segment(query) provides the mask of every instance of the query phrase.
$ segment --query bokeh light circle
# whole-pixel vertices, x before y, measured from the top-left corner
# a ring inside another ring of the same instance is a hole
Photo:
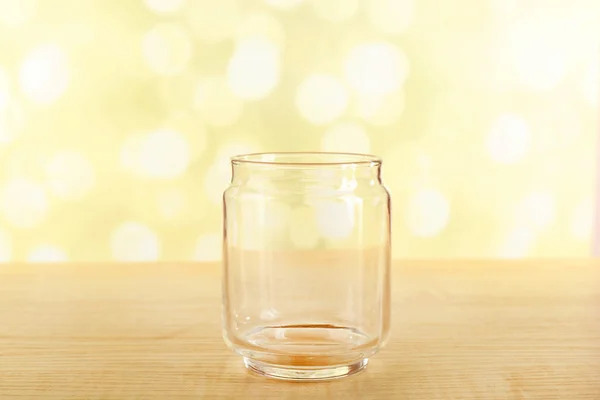
[[[280,75],[280,58],[279,49],[277,45],[271,41],[263,38],[254,37],[252,38],[244,39],[237,42],[234,53],[227,66],[227,77],[228,83],[233,92],[240,98],[250,100],[257,100],[266,97],[275,87],[279,81]]]
[[[187,169],[190,159],[190,151],[188,142],[182,134],[171,130],[159,130],[151,133],[147,136],[140,153],[140,165],[142,173],[150,178],[167,179],[171,179],[182,175]]]
[[[284,10],[288,10],[293,8],[296,7],[301,4],[304,0],[264,0],[265,4],[266,4],[273,7]]]
[[[42,222],[46,216],[48,205],[46,193],[41,185],[31,180],[20,178],[14,178],[7,181],[4,186],[0,189],[0,211],[5,220],[14,227],[25,229],[33,228]]]
[[[253,37],[259,37],[270,41],[282,49],[284,49],[286,37],[284,28],[279,20],[266,12],[258,11],[253,11],[244,14],[236,28],[235,37],[237,41]]]
[[[199,237],[196,243],[194,251],[194,260],[199,261],[217,261],[221,259],[223,246],[222,243],[222,235],[217,233],[212,233]]]
[[[185,194],[182,190],[174,189],[169,189],[162,192],[157,195],[156,203],[159,215],[165,220],[169,221],[178,218],[183,212],[187,203]]]
[[[19,27],[29,21],[34,15],[37,4],[37,0],[0,0],[0,24],[13,28]]]
[[[342,23],[350,20],[355,17],[359,9],[359,0],[312,0],[312,4],[315,12],[320,18],[332,23]]]
[[[241,10],[236,0],[195,0],[190,3],[186,13],[191,31],[196,38],[208,43],[218,43],[233,37],[241,17]]]
[[[10,234],[6,231],[0,228],[0,263],[9,262],[12,257],[12,240]]]
[[[593,62],[589,63],[588,67],[586,69],[583,82],[584,82],[584,93],[585,97],[589,104],[593,107],[597,107],[600,103],[599,99],[600,97],[600,63],[598,60],[598,56],[595,56]]]
[[[190,39],[184,29],[180,25],[169,23],[160,23],[154,27],[144,35],[142,42],[142,50],[144,58],[150,69],[155,73],[160,75],[169,76],[175,75],[182,72],[187,66],[192,54],[192,44]]]
[[[497,17],[505,17],[510,18],[515,16],[519,9],[520,0],[488,0],[492,13]]]
[[[55,154],[48,162],[45,169],[47,184],[52,194],[58,198],[65,200],[70,200],[75,201],[80,200],[90,192],[95,183],[95,174],[94,169],[89,159],[81,153],[76,151],[63,151]]]
[[[584,241],[589,241],[593,235],[594,213],[594,202],[587,200],[585,200],[578,203],[571,212],[570,218],[569,229],[571,237],[577,240]]]
[[[497,256],[508,259],[517,259],[526,256],[535,242],[536,236],[533,230],[526,228],[518,227],[508,233],[508,234],[501,244]]]
[[[239,118],[242,113],[244,104],[232,91],[228,85],[225,77],[217,76],[210,76],[202,79],[197,86],[194,95],[194,106],[204,121],[209,125],[215,127],[225,127],[233,125]]]
[[[368,21],[376,28],[383,33],[396,35],[405,32],[410,26],[414,17],[415,0],[366,0],[366,13]]]
[[[345,110],[348,104],[348,96],[345,88],[341,81],[334,76],[323,74],[313,74],[306,77],[300,84],[296,93],[296,105],[304,118],[315,125],[321,125],[329,123],[340,117]]]
[[[127,169],[139,176],[152,179],[159,179],[167,180],[176,178],[185,173],[189,165],[191,156],[189,143],[185,137],[178,132],[167,129],[160,129],[144,135],[134,135],[127,137],[121,149],[121,164]]]
[[[64,50],[56,44],[44,44],[34,48],[27,54],[19,70],[19,81],[21,90],[28,99],[33,102],[39,104],[49,104],[55,102],[66,90],[68,86],[70,78],[70,69],[68,59]]]
[[[356,103],[356,111],[357,115],[367,122],[374,126],[388,126],[392,125],[398,121],[403,113],[405,102],[405,96],[403,90],[385,95],[362,95],[357,98]]]
[[[356,45],[348,55],[345,64],[345,76],[351,86],[360,94],[375,95],[384,95],[399,90],[403,85],[409,74],[409,62],[404,52],[392,44],[387,42],[374,42]]]
[[[186,3],[186,0],[144,0],[147,7],[152,11],[158,14],[171,14],[179,12],[183,8]]]
[[[218,162],[209,166],[206,174],[204,187],[209,201],[213,204],[217,204],[221,203],[223,193],[228,186],[231,178],[231,169],[223,166],[223,163]]]
[[[345,123],[340,123],[333,126],[326,131],[321,142],[321,150],[327,152],[370,153],[370,140],[364,128],[355,123],[347,122]]]
[[[126,262],[140,262],[155,261],[159,258],[160,252],[160,243],[158,237],[150,228],[143,224],[132,221],[125,221],[115,228],[111,234],[110,241],[111,249],[114,260]]]
[[[6,69],[0,66],[0,110],[6,109],[10,105],[12,95],[11,90],[10,79]]]
[[[544,191],[532,191],[524,196],[518,204],[517,213],[515,218],[518,223],[521,224],[527,228],[539,231],[543,230],[553,223],[556,217],[557,209],[556,200],[554,194]]]
[[[47,244],[43,244],[35,247],[28,252],[27,258],[27,262],[36,263],[66,262],[69,258],[66,252],[62,249],[54,245]]]
[[[4,108],[0,108],[0,145],[9,143],[14,141],[17,137],[24,124],[24,114],[23,109],[19,103],[12,101],[11,104]]]
[[[439,190],[432,188],[425,188],[418,190],[410,195],[405,212],[406,223],[411,234],[417,237],[423,238],[434,237],[440,234],[448,224],[450,217],[450,203],[446,196]]]
[[[209,166],[205,176],[204,187],[208,200],[214,204],[221,204],[223,193],[227,188],[231,180],[231,164],[230,157],[242,154],[255,153],[260,151],[259,147],[253,143],[236,141],[223,146],[218,150],[213,163]]]
[[[488,153],[493,160],[500,163],[509,164],[521,161],[527,153],[530,140],[530,134],[528,126],[524,119],[518,115],[507,113],[499,116],[494,120],[487,136],[486,145]]]
[[[573,37],[573,43],[569,43],[566,30],[561,29],[560,25],[542,14],[538,15],[514,24],[514,28],[505,34],[509,40],[508,49],[508,60],[523,86],[531,90],[551,90],[564,78],[573,59],[570,53],[572,47],[577,44],[577,39]],[[506,57],[503,53],[500,57]]]
[[[123,142],[120,151],[119,158],[121,166],[125,169],[132,173],[138,173],[139,169],[139,164],[140,150],[143,146],[145,135],[138,133],[127,136]]]

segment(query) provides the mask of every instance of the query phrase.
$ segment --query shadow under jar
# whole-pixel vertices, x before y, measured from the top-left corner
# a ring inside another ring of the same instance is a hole
[[[335,153],[260,153],[232,157],[232,181],[224,196],[223,312],[224,338],[228,346],[243,357],[246,368],[269,377],[292,380],[323,380],[351,375],[364,369],[369,359],[385,344],[390,332],[390,197],[381,180],[381,159],[370,155]]]

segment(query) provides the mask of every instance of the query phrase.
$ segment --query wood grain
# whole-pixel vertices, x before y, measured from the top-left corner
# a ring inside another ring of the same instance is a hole
[[[600,261],[398,261],[393,268],[393,334],[388,346],[373,358],[365,373],[345,379],[320,383],[292,383],[273,381],[251,375],[242,366],[241,359],[225,348],[220,331],[220,272],[217,264],[201,264],[15,265],[0,265],[0,399],[298,399],[505,399],[512,400],[543,399],[600,400]]]

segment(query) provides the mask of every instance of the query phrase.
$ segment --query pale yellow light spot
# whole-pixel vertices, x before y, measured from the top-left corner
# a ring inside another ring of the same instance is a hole
[[[114,229],[111,235],[110,240],[112,256],[116,261],[135,262],[155,261],[159,258],[160,250],[160,243],[158,238],[154,232],[145,225],[137,222],[129,221],[124,222]]]
[[[316,217],[314,208],[304,206],[300,206],[293,209],[290,216],[289,234],[292,242],[295,246],[301,249],[310,249],[315,247],[318,243],[320,237],[319,230],[316,223]]]
[[[2,263],[10,261],[12,256],[12,240],[8,232],[4,231],[5,230],[0,229],[0,263]]]
[[[600,96],[600,62],[598,61],[598,57],[594,57],[594,62],[590,63],[586,70],[584,78],[584,94],[586,99],[592,107],[596,107],[600,104],[599,100]]]
[[[34,14],[36,6],[36,0],[0,0],[0,23],[12,28],[20,26],[27,22]]]
[[[580,203],[573,209],[570,219],[570,233],[573,238],[577,240],[586,241],[592,239],[594,218],[594,211],[598,212],[598,210],[594,210],[593,202],[588,200]]]
[[[508,33],[510,44],[508,49],[510,53],[510,61],[514,70],[520,79],[523,85],[535,90],[548,90],[553,88],[564,78],[571,60],[569,47],[575,46],[564,33],[566,32],[554,21],[549,20],[545,17],[525,21],[517,25],[513,31]]]
[[[367,18],[371,24],[383,33],[392,34],[401,34],[409,28],[413,20],[415,7],[414,0],[367,0],[366,7],[366,12]]]
[[[498,254],[501,258],[514,259],[521,258],[529,254],[529,252],[536,239],[535,233],[532,230],[524,228],[518,228],[510,232],[500,247],[499,254]]]
[[[196,0],[191,2],[187,13],[190,27],[193,33],[198,39],[211,43],[216,43],[232,37],[239,22],[241,13],[238,4],[236,0]]]
[[[225,78],[218,76],[213,76],[201,80],[197,86],[194,97],[194,105],[203,119],[210,125],[216,127],[226,127],[235,123],[239,118],[243,110],[243,103],[230,89]]]
[[[144,58],[151,70],[157,74],[161,75],[170,76],[175,75],[183,71],[187,66],[192,54],[192,45],[190,40],[184,29],[178,25],[170,23],[162,23],[157,25],[144,35],[142,43],[142,49]]]
[[[7,181],[2,189],[0,189],[0,210],[5,220],[12,225],[18,228],[31,228],[42,222],[46,215],[48,206],[46,194],[42,186],[35,182],[26,179],[14,178]]]
[[[359,7],[359,0],[312,0],[312,4],[316,14],[321,18],[333,23],[342,23],[350,20],[357,14]]]
[[[401,116],[404,109],[405,99],[404,92],[400,91],[385,95],[363,95],[358,98],[356,106],[358,116],[375,126],[388,126],[397,122]]]
[[[244,99],[251,100],[257,100],[265,97],[273,90],[279,81],[280,73],[280,57],[279,50],[276,44],[269,40],[261,38],[249,38],[238,41],[234,53],[227,66],[227,77],[229,86],[236,95]]]
[[[78,152],[72,151],[64,151],[55,154],[46,165],[45,170],[48,187],[53,195],[61,199],[75,201],[79,200],[86,196],[91,190],[95,183],[95,174],[94,169],[89,160],[86,156]]]
[[[179,133],[171,130],[161,129],[142,136],[135,135],[127,137],[121,150],[121,162],[124,167],[143,177],[155,179],[173,179],[185,173],[190,161],[190,152],[189,145],[185,137]]]
[[[293,8],[297,6],[303,2],[303,0],[264,0],[267,5],[277,8],[285,10],[288,10]]]
[[[340,117],[346,108],[348,103],[348,96],[345,87],[336,77],[324,74],[313,74],[304,79],[299,86],[296,93],[296,104],[302,116],[310,122],[316,125],[320,125],[329,123]]]
[[[77,48],[82,48],[82,46],[91,46],[98,43],[103,34],[103,25],[96,23],[90,24],[88,20],[84,18],[70,21],[65,27],[61,29],[60,39],[63,44]]]
[[[27,258],[27,262],[35,263],[58,262],[64,262],[68,260],[68,256],[64,250],[56,246],[48,244],[44,244],[38,246],[34,248],[28,253]]]
[[[364,129],[360,125],[353,123],[341,123],[333,126],[326,131],[321,142],[321,150],[328,152],[370,153],[370,141],[368,136]]]
[[[185,109],[174,110],[173,114],[162,123],[162,129],[177,132],[181,134],[180,138],[184,140],[189,150],[188,158],[190,163],[201,158],[206,150],[208,142],[208,132],[203,120],[192,110],[187,108]]]
[[[0,66],[0,111],[7,108],[9,105],[12,97],[11,92],[10,78],[9,78],[8,74],[4,68]]]
[[[254,153],[259,151],[258,147],[252,143],[234,142],[225,145],[219,149],[214,162],[209,168],[205,177],[204,185],[205,191],[210,202],[214,204],[221,204],[223,193],[230,183],[232,171],[230,157],[243,154]]]
[[[186,2],[186,0],[144,0],[147,7],[152,11],[158,14],[171,14],[179,12],[182,9]]]
[[[440,234],[448,224],[450,217],[450,203],[446,196],[440,191],[433,188],[425,188],[417,191],[410,196],[405,213],[406,222],[409,229],[410,233],[417,237],[434,237]]]
[[[127,136],[124,141],[121,148],[120,153],[120,162],[123,167],[130,172],[136,173],[139,164],[140,150],[143,147],[145,135],[141,134],[133,134]]]
[[[577,143],[581,143],[582,137],[585,133],[584,122],[575,106],[569,102],[558,102],[550,107],[540,110],[536,113],[530,114],[529,118],[531,125],[536,127],[536,131],[544,133],[535,138],[535,149],[541,153],[546,151],[559,150]]]
[[[187,169],[190,159],[190,152],[189,145],[184,136],[177,132],[169,130],[159,130],[149,134],[146,139],[140,153],[140,169],[143,175],[153,178],[162,179],[171,179],[182,175]]]
[[[4,144],[12,142],[17,136],[24,122],[24,114],[21,106],[13,101],[7,108],[0,108],[0,144]]]
[[[0,144],[8,143],[12,141],[16,135],[14,124],[15,110],[17,108],[12,106],[12,97],[10,79],[5,69],[0,66]]]
[[[186,205],[186,199],[184,194],[181,190],[175,189],[169,189],[171,190],[166,190],[157,196],[157,205],[158,211],[162,218],[166,220],[172,220],[180,216],[184,209]]]
[[[542,230],[546,228],[554,221],[556,214],[556,200],[554,195],[548,192],[534,191],[527,194],[519,203],[517,208],[516,219],[518,222],[529,229],[533,229]]]
[[[281,23],[271,15],[264,12],[255,11],[244,14],[236,29],[235,36],[237,41],[252,37],[261,37],[270,41],[277,45],[279,48],[283,48],[285,44],[285,31]]]
[[[21,89],[25,96],[31,101],[40,104],[50,104],[57,100],[66,90],[69,83],[69,79],[70,71],[67,56],[62,48],[55,44],[45,44],[37,47],[29,52],[21,66],[19,73],[19,81]]]
[[[409,64],[406,55],[398,48],[390,43],[384,42],[376,42],[358,45],[351,50],[346,60],[345,67],[345,72],[346,78],[352,87],[361,94],[376,95],[381,95],[393,92],[399,90],[403,85],[409,74]]]
[[[213,233],[202,236],[197,240],[195,248],[194,257],[195,261],[218,261],[221,259],[223,246],[222,241],[222,234]]]
[[[494,161],[507,164],[514,163],[521,161],[526,154],[528,150],[530,138],[529,128],[523,118],[517,115],[507,113],[499,116],[493,122],[487,137],[486,144],[488,153]]]
[[[351,202],[343,200],[333,200],[329,201],[321,201],[315,202],[315,213],[318,230],[323,237],[331,239],[342,239],[346,238],[352,234],[355,224],[355,211]]]
[[[510,17],[514,16],[517,11],[518,11],[520,0],[489,0],[491,9],[493,13],[497,16],[506,17]]]

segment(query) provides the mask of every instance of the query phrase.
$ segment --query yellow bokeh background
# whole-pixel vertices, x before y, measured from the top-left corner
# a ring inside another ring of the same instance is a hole
[[[595,196],[600,24],[600,4],[596,0],[568,1],[464,0],[456,2],[425,0],[19,0],[0,0],[0,261],[216,260],[220,258],[221,194],[230,179],[229,156],[245,152],[311,150],[377,153],[384,159],[384,179],[393,196],[393,245],[395,257],[518,257],[585,256],[590,254]]]

